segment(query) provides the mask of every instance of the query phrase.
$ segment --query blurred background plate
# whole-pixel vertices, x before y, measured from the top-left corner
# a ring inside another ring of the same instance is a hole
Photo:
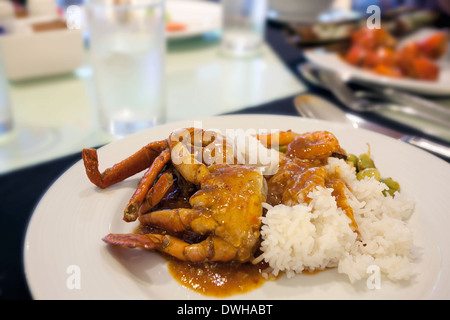
[[[438,65],[440,68],[440,73],[437,81],[427,81],[403,78],[400,79],[376,74],[351,65],[346,62],[340,57],[338,53],[320,49],[304,50],[304,55],[306,59],[317,66],[330,69],[342,75],[343,78],[356,82],[360,81],[384,86],[397,88],[417,94],[421,94],[429,96],[446,96],[450,95],[450,60],[448,54],[438,61]],[[402,39],[400,45],[413,41],[418,41],[438,31],[435,29],[423,28]]]
[[[182,27],[167,31],[168,40],[192,37],[215,31],[220,30],[222,23],[222,12],[220,3],[215,3],[198,0],[168,0],[166,9],[167,13],[167,25],[176,24]]]
[[[274,21],[286,23],[298,23],[305,24],[321,22],[348,20],[352,20],[360,18],[361,14],[352,10],[348,10],[350,6],[350,2],[346,0],[317,0],[313,1],[307,0],[270,0],[269,3],[268,18]]]

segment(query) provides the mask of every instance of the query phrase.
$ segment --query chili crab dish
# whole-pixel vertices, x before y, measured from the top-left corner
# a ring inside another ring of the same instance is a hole
[[[352,34],[350,47],[347,51],[343,53],[343,60],[350,64],[376,74],[396,78],[400,78],[413,79],[425,81],[437,81],[441,72],[441,68],[438,62],[448,52],[448,34],[442,31],[434,33],[419,41],[410,41],[403,45],[399,46],[399,40],[384,28],[376,29],[369,29],[364,27],[357,30]]]
[[[387,277],[393,281],[409,279],[414,258],[411,252],[413,240],[405,222],[413,212],[414,204],[401,193],[399,182],[381,175],[369,152],[358,156],[346,152],[332,133],[327,131],[299,133],[288,131],[247,135],[242,139],[215,131],[196,128],[187,128],[174,131],[166,139],[150,143],[112,167],[100,172],[96,149],[84,149],[82,155],[88,179],[97,187],[106,188],[139,173],[144,172],[128,203],[124,203],[123,223],[138,221],[140,226],[133,233],[104,235],[103,241],[110,245],[128,248],[140,248],[161,253],[168,258],[180,282],[194,289],[200,285],[192,279],[202,273],[204,277],[201,282],[214,282],[218,272],[226,278],[213,288],[201,285],[201,293],[220,296],[244,292],[260,286],[264,279],[275,279],[281,274],[291,277],[299,274],[334,268],[346,275],[352,283],[366,277],[367,266],[376,264]],[[239,290],[222,292],[215,290],[233,278]],[[254,285],[242,289],[243,277]]]

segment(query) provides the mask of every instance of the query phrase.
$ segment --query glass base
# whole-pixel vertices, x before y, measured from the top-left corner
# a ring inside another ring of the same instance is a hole
[[[118,120],[108,122],[103,125],[103,129],[109,134],[115,137],[120,138],[151,128],[162,124],[164,122],[159,119],[155,119],[148,121],[132,121],[134,122],[126,121],[116,121]]]
[[[221,52],[226,55],[230,56],[241,57],[251,57],[257,55],[261,53],[262,46],[262,42],[261,38],[257,35],[251,33],[239,32],[231,32],[223,34],[223,39],[221,45]]]

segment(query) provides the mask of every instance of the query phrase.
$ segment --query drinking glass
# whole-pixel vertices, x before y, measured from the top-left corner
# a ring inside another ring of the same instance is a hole
[[[165,31],[165,0],[87,0],[85,9],[89,36],[89,48],[97,99],[102,127],[113,136],[122,137],[163,123],[165,119],[164,90]]]
[[[221,48],[223,53],[228,55],[245,57],[255,55],[259,53],[263,43],[267,8],[267,0],[222,0],[223,12],[223,24]]]

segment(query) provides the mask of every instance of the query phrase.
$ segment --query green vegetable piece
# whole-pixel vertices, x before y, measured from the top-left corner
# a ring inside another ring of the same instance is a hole
[[[367,168],[363,170],[359,172],[358,171],[357,178],[358,180],[362,180],[366,178],[370,178],[374,177],[378,182],[380,179],[380,172],[375,168]]]
[[[358,159],[358,169],[361,171],[368,168],[375,168],[375,165],[373,161],[368,154],[361,154]]]
[[[383,190],[384,197],[385,196],[389,196],[387,195],[393,196],[396,191],[397,191],[399,190],[395,190],[391,188]]]
[[[347,157],[347,162],[351,163],[357,170],[358,168],[358,157],[356,155],[352,154],[348,154]]]
[[[287,149],[287,145],[282,145],[278,147],[279,152],[284,153],[286,153]]]
[[[368,168],[375,168],[375,166],[374,162],[370,157],[368,154],[362,154],[359,156],[358,165],[358,170],[361,171]]]
[[[389,177],[390,178],[385,178],[381,179],[381,183],[382,181],[389,189],[393,189],[394,191],[398,191],[400,190],[400,186],[398,182]]]

